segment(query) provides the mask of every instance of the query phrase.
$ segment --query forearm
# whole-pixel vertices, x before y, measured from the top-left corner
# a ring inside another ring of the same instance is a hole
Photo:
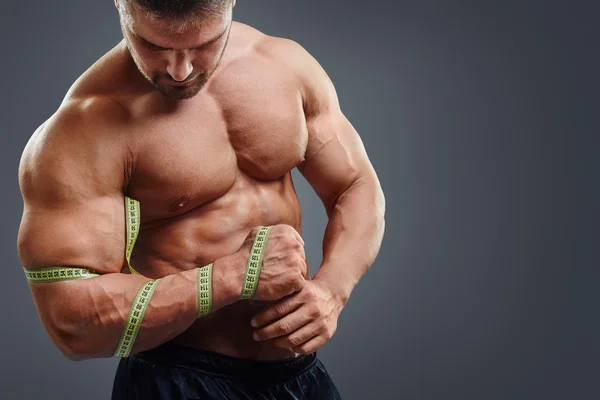
[[[75,361],[94,358],[112,357],[123,332],[134,300],[140,288],[151,279],[139,275],[119,274],[107,274],[89,279],[65,282],[33,284],[32,289],[40,315],[48,333],[62,353],[68,358]],[[163,277],[158,284],[149,302],[132,349],[131,354],[155,347],[173,338],[186,330],[196,320],[198,308],[197,285],[197,269]],[[231,279],[224,277],[225,269],[218,259],[213,267],[212,282],[212,302],[211,313],[235,301],[235,290],[231,284]]]
[[[357,179],[343,194],[338,197],[328,210],[329,220],[325,231],[323,243],[323,261],[321,267],[314,276],[314,280],[323,282],[341,304],[345,305],[352,291],[362,277],[373,263],[381,246],[384,230],[384,222],[385,202],[382,190],[376,178]]]

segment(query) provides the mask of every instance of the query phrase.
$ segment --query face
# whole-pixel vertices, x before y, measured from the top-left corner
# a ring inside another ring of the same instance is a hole
[[[121,27],[129,50],[139,70],[146,79],[151,82],[158,91],[168,98],[175,100],[189,99],[197,94],[207,82],[218,66],[227,44],[231,26],[232,11],[230,6],[221,14],[202,21],[171,21],[152,18],[132,4],[129,12],[121,11]]]

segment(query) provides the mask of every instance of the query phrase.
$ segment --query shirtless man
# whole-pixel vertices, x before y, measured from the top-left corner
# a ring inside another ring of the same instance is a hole
[[[341,397],[315,352],[334,335],[338,317],[353,289],[378,254],[384,230],[384,196],[359,136],[340,110],[334,87],[321,67],[302,47],[292,41],[269,36],[231,19],[235,0],[115,0],[125,38],[75,81],[57,112],[33,134],[22,155],[19,177],[25,207],[18,240],[19,255],[26,273],[51,268],[84,268],[94,273],[87,278],[38,282],[30,280],[30,288],[43,325],[62,355],[73,361],[114,356],[140,288],[152,281],[156,283],[129,355],[120,359],[113,388],[113,399],[333,399]],[[328,221],[323,243],[323,262],[311,281],[301,237],[301,212],[290,174],[297,167],[327,207]],[[251,300],[241,299],[249,255],[260,227],[271,227],[257,285]],[[127,200],[139,201],[142,221],[131,259],[132,273],[126,255]],[[199,270],[212,264],[210,313],[199,316]]]

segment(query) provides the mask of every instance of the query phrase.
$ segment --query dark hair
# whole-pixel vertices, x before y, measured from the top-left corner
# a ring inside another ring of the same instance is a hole
[[[171,19],[185,19],[192,16],[195,17],[210,16],[222,12],[225,8],[233,0],[121,0],[127,8],[133,3],[152,15],[160,18]]]

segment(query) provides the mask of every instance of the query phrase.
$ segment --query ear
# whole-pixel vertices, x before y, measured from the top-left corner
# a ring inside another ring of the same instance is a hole
[[[114,0],[115,6],[118,10],[120,7],[119,0]]]
[[[236,3],[236,0],[233,0],[232,4],[232,8],[235,7]],[[114,0],[117,1],[119,0]]]

